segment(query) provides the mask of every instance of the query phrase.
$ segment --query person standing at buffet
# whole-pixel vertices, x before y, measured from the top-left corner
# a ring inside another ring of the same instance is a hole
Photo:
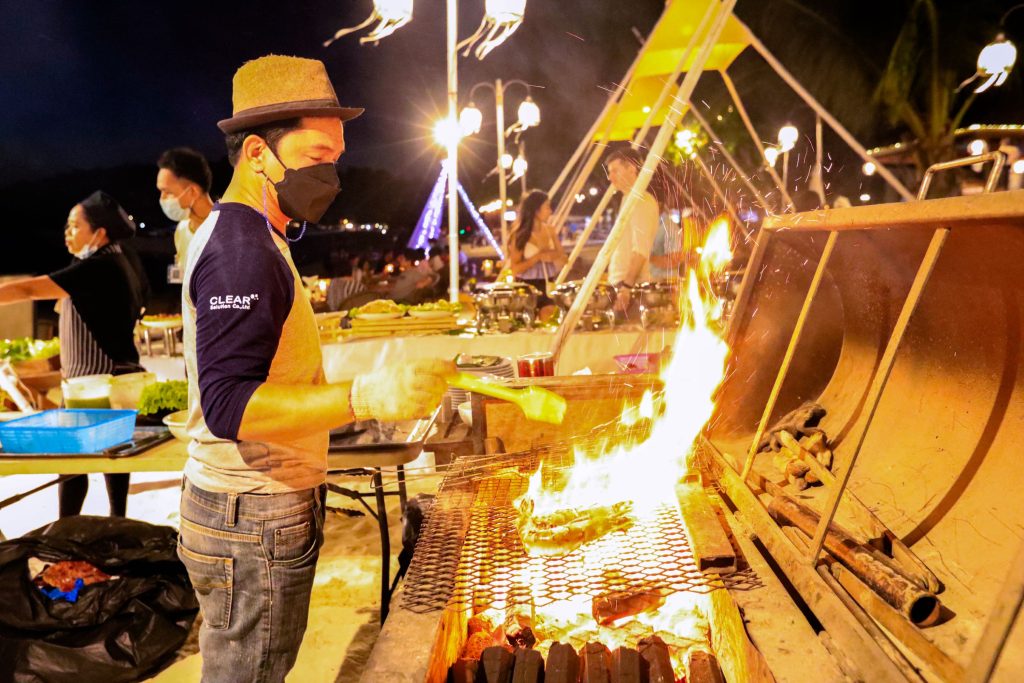
[[[654,181],[633,210],[623,235],[611,257],[608,272],[608,281],[618,289],[616,309],[625,312],[629,307],[631,299],[629,288],[651,279],[650,257],[659,227],[660,213],[659,201],[653,193]],[[604,164],[607,176],[613,187],[625,197],[633,188],[644,160],[639,152],[629,147],[621,147],[611,151]]]
[[[123,374],[142,371],[134,338],[134,329],[143,309],[147,287],[144,274],[133,263],[122,242],[134,236],[135,224],[120,205],[104,192],[98,191],[70,209],[65,230],[65,246],[75,258],[69,266],[48,275],[24,279],[0,285],[0,304],[31,300],[57,300],[59,309],[59,333],[62,377],[68,379],[98,374]],[[63,517],[80,514],[88,489],[88,477],[80,474],[59,484],[59,515]],[[105,474],[111,515],[125,517],[130,474]]]
[[[159,158],[156,186],[160,194],[159,204],[166,217],[177,223],[174,235],[176,276],[168,279],[179,281],[183,272],[189,243],[198,228],[210,213],[213,203],[210,194],[212,183],[212,173],[207,161],[200,153],[186,146],[166,150]]]
[[[423,417],[438,407],[455,364],[447,360],[410,362],[360,375],[351,383],[325,384],[316,321],[290,253],[286,228],[290,221],[317,222],[340,191],[336,162],[345,150],[344,125],[364,110],[341,107],[322,61],[270,55],[243,64],[233,78],[233,117],[219,122],[234,172],[227,190],[193,238],[187,257],[182,294],[185,357],[189,387],[188,433],[191,439],[182,490],[179,554],[195,587],[203,616],[199,640],[203,658],[202,681],[279,682],[293,666],[306,627],[311,589],[323,533],[329,429],[358,420],[391,421]]]
[[[552,210],[548,194],[540,190],[531,190],[521,201],[511,233],[509,244],[510,270],[517,279],[533,285],[539,290],[547,301],[548,284],[554,281],[567,260],[564,250],[550,224]]]

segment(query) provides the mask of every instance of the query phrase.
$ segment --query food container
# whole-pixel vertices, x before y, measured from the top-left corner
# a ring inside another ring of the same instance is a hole
[[[65,454],[94,453],[131,440],[134,435],[136,412],[130,410],[82,409],[61,409],[45,411],[0,424],[0,443],[5,453],[61,453]]]
[[[518,377],[522,378],[533,377],[547,377],[554,376],[554,355],[550,352],[537,352],[519,356],[517,360]]]
[[[142,392],[146,387],[157,382],[156,374],[149,372],[138,372],[115,376],[110,379],[109,394],[109,403],[111,408],[136,410]]]
[[[162,419],[164,424],[175,438],[186,443],[191,440],[187,432],[188,410],[180,410],[166,416]]]
[[[62,390],[64,406],[70,409],[103,409],[111,407],[110,400],[112,374],[107,374],[85,376],[64,380],[62,384]]]

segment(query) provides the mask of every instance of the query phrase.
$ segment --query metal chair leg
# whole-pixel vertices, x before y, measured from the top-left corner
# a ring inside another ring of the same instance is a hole
[[[390,597],[390,542],[386,506],[386,500],[384,495],[381,468],[374,468],[371,481],[374,488],[377,506],[377,515],[380,533],[382,566],[381,571],[381,594],[380,621],[382,626],[388,616]]]

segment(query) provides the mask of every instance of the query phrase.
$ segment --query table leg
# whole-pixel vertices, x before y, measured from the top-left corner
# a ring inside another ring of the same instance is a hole
[[[377,506],[377,514],[380,533],[382,566],[381,571],[381,590],[380,621],[382,625],[387,617],[389,609],[390,593],[390,542],[386,506],[386,500],[384,495],[381,468],[374,468],[371,481],[375,494]]]
[[[400,504],[400,508],[403,518],[406,510],[407,500],[406,478],[405,477],[404,465],[397,465],[397,471],[398,493]]]

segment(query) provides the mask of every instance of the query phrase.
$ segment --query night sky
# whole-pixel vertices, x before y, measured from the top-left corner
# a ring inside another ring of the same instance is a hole
[[[223,191],[229,171],[216,121],[231,114],[231,75],[245,61],[271,52],[323,59],[343,105],[367,107],[366,115],[346,126],[347,148],[342,167],[384,169],[376,195],[350,182],[348,199],[364,199],[364,215],[404,202],[414,218],[438,172],[441,153],[431,138],[431,124],[445,111],[444,0],[416,0],[414,21],[373,48],[349,36],[324,49],[321,44],[339,28],[359,23],[370,13],[371,0],[301,0],[289,3],[246,0],[143,2],[136,0],[7,0],[0,27],[0,207],[18,244],[0,254],[0,272],[46,271],[66,260],[59,241],[64,217],[72,203],[102,185],[155,227],[170,227],[160,214],[153,184],[156,157],[166,148],[187,144],[208,155],[218,175],[213,194]],[[529,0],[524,26],[482,62],[472,57],[460,59],[460,106],[466,103],[471,85],[498,77],[529,81],[542,112],[542,124],[525,135],[531,186],[550,185],[640,47],[636,34],[647,35],[664,6],[660,0]],[[739,0],[737,13],[796,76],[868,146],[895,142],[902,135],[871,105],[872,91],[912,0]],[[979,49],[996,35],[1000,15],[1013,4],[1010,0],[935,0],[940,16],[941,59],[960,79],[972,74]],[[813,115],[750,49],[729,68],[764,139],[770,140],[781,124],[793,121],[806,136],[813,128]],[[464,144],[459,175],[473,199],[484,202],[496,196],[494,177],[483,179],[495,162],[493,100],[485,91],[476,100],[484,114],[484,131]],[[1019,63],[1005,86],[980,96],[964,123],[1023,123],[1022,67]],[[847,183],[846,194],[860,193],[860,162],[832,135],[825,135],[831,182]],[[728,102],[718,78],[713,74],[703,78],[694,98],[713,113]],[[469,36],[483,16],[483,0],[461,0],[460,37]],[[1024,47],[1024,10],[1015,13],[1005,30]],[[511,120],[523,95],[518,89],[508,93],[505,115]]]

